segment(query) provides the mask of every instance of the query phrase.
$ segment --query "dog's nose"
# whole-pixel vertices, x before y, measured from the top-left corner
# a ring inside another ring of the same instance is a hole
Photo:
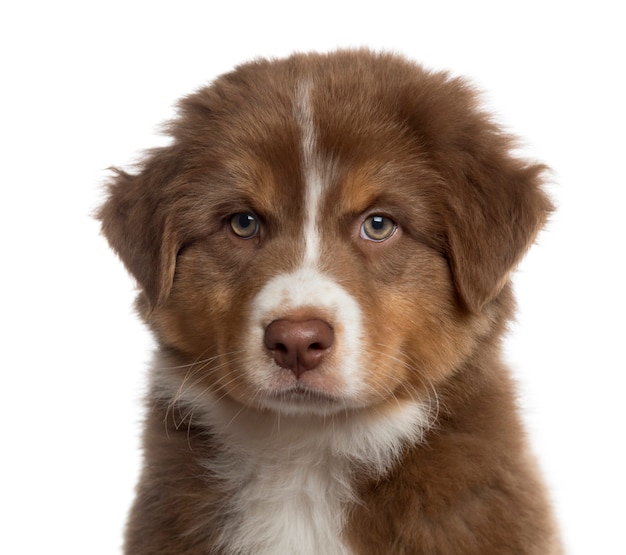
[[[264,344],[279,366],[291,370],[298,378],[305,372],[315,368],[319,365],[334,343],[334,333],[332,327],[326,322],[320,319],[314,319],[303,321],[294,321],[286,319],[281,319],[270,322],[265,331]]]

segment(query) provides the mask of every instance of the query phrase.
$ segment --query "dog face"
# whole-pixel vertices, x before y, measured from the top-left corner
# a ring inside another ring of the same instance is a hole
[[[335,413],[395,405],[406,400],[425,399],[484,343],[499,333],[511,309],[507,278],[546,219],[551,205],[540,189],[542,168],[510,157],[510,140],[478,109],[473,92],[462,81],[426,71],[397,57],[360,52],[343,52],[330,55],[295,56],[284,61],[258,62],[241,67],[180,102],[180,117],[169,126],[174,143],[151,153],[137,176],[120,172],[110,186],[110,197],[100,212],[104,233],[141,286],[140,309],[163,347],[185,362],[168,370],[172,382],[192,391],[197,405],[219,399],[263,411],[324,416]]]

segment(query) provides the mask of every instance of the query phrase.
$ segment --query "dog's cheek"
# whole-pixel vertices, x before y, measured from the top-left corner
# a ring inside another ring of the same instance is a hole
[[[182,355],[185,363],[195,365],[193,385],[197,391],[211,391],[237,398],[253,398],[254,390],[240,363],[245,349],[244,340],[251,298],[263,284],[263,272],[240,252],[233,252],[232,247],[217,241],[208,245],[201,243],[187,248],[178,260],[176,274],[171,293],[167,301],[153,312],[150,323],[160,343]],[[183,365],[180,370],[173,369],[183,381],[188,368]]]
[[[378,361],[376,367],[365,376],[369,386],[374,390],[385,388],[397,397],[426,397],[432,393],[432,388],[449,377],[473,349],[477,337],[484,332],[485,323],[475,316],[470,315],[459,306],[450,270],[446,262],[440,255],[428,249],[417,249],[413,256],[403,252],[404,261],[403,270],[393,281],[377,287],[377,294],[360,302],[367,304],[366,312],[380,316],[368,321],[366,333],[371,337],[369,359]]]
[[[210,253],[204,245],[188,247],[178,258],[175,277],[170,296],[164,304],[156,309],[149,320],[161,343],[194,358],[201,357],[217,356],[217,348],[224,325],[228,325],[228,317],[236,300],[232,277],[223,261],[227,253],[217,249]]]

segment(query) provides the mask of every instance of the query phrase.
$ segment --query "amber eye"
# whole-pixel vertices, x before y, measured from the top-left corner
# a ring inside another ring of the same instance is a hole
[[[233,232],[240,238],[247,239],[254,237],[258,233],[259,227],[259,223],[256,217],[250,213],[237,213],[230,218],[230,226]]]
[[[360,234],[361,237],[368,240],[378,242],[384,241],[392,236],[398,227],[391,219],[384,216],[374,215],[368,217],[363,223],[361,227]]]

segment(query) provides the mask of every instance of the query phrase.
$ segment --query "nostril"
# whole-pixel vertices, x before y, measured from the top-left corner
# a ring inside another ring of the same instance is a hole
[[[294,321],[286,319],[272,321],[266,328],[264,340],[266,348],[279,366],[289,369],[299,378],[306,371],[316,368],[322,361],[334,343],[334,333],[332,327],[326,322],[320,319],[314,319],[303,321]]]

